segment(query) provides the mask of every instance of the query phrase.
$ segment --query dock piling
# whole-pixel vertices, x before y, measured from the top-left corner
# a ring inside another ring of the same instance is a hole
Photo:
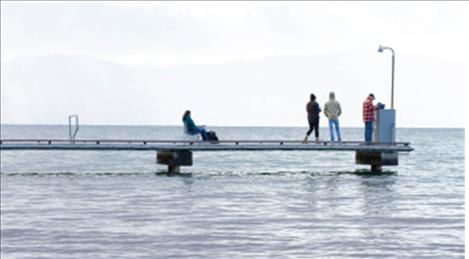
[[[370,165],[371,167],[371,171],[374,172],[381,172],[382,170],[382,166],[394,166],[398,165],[398,153],[396,152],[379,152],[373,151],[375,152],[367,151],[356,151],[356,164],[361,164]]]
[[[179,173],[180,171],[180,166],[191,166],[193,163],[192,156],[192,152],[189,150],[158,150],[157,153],[157,159],[156,159],[158,164],[163,164],[168,165],[168,172],[171,173]]]

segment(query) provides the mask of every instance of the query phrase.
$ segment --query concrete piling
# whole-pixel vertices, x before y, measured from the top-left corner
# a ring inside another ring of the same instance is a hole
[[[192,152],[188,150],[158,150],[156,159],[158,164],[163,164],[168,165],[168,172],[171,173],[179,173],[180,171],[180,166],[191,166],[193,163],[192,156]]]
[[[374,172],[381,172],[382,170],[382,166],[394,166],[398,165],[398,153],[396,152],[382,152],[360,151],[356,151],[356,164],[361,164],[370,165],[371,167],[371,171]]]

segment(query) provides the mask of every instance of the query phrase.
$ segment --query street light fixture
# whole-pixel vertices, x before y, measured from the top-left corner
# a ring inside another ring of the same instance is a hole
[[[379,52],[383,52],[383,50],[391,50],[392,54],[392,73],[391,90],[391,109],[394,109],[394,76],[395,58],[395,54],[394,50],[390,47],[382,46],[380,44],[378,51]]]

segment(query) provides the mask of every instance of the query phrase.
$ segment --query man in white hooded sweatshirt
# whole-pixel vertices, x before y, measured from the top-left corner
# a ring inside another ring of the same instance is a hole
[[[339,121],[338,117],[342,114],[340,103],[335,99],[335,93],[331,91],[329,95],[329,99],[326,103],[324,107],[324,112],[325,116],[329,119],[329,123],[330,137],[332,144],[335,141],[333,127],[335,127],[335,129],[339,143],[341,142],[341,138],[340,131]]]

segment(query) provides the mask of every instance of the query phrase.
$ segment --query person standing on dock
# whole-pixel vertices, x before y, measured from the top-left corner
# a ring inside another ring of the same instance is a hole
[[[339,121],[338,117],[342,114],[340,103],[335,99],[335,94],[334,92],[330,92],[329,97],[329,99],[324,106],[324,112],[325,116],[329,119],[329,126],[331,143],[334,143],[335,140],[333,127],[334,128],[335,126],[335,130],[337,134],[337,138],[339,143],[341,142],[341,137],[340,130]]]
[[[303,143],[307,143],[308,138],[311,133],[314,129],[315,133],[316,141],[317,144],[319,141],[319,114],[321,111],[319,105],[316,101],[316,97],[313,93],[310,96],[310,101],[307,103],[306,108],[308,116],[307,115],[309,125],[309,129],[306,134],[305,139],[304,137]]]
[[[197,127],[191,117],[191,112],[190,110],[186,110],[182,118],[182,120],[184,124],[184,128],[187,133],[193,135],[198,134],[200,133],[202,137],[203,140],[206,141],[208,140],[208,136],[206,130],[202,127]]]
[[[365,124],[365,140],[367,143],[371,143],[373,130],[373,123],[375,119],[374,112],[376,108],[373,104],[373,100],[375,100],[374,94],[370,93],[363,103],[363,120]]]

